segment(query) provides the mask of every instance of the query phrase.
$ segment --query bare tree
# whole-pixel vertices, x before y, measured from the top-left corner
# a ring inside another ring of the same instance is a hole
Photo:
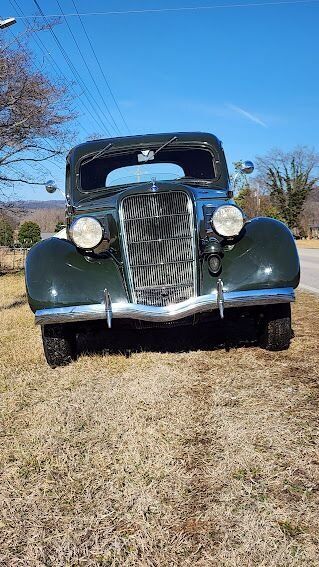
[[[272,204],[270,196],[263,191],[257,179],[253,178],[248,185],[242,187],[235,198],[236,203],[244,211],[248,218],[252,218],[260,216],[274,218],[278,220],[283,220],[277,208]]]
[[[278,149],[273,150],[265,156],[261,157],[257,157],[256,163],[260,182],[267,190],[269,194],[271,203],[278,212],[279,216],[284,220],[291,229],[300,229],[300,216],[307,196],[315,186],[318,180],[316,176],[318,172],[319,159],[319,155],[309,148],[305,146],[300,146],[290,152],[286,153]]]
[[[19,44],[18,49],[0,49],[0,200],[3,201],[9,195],[11,187],[16,183],[31,184],[42,184],[44,180],[44,171],[43,166],[45,162],[65,153],[65,147],[70,135],[68,123],[74,119],[74,114],[71,110],[71,101],[68,93],[67,86],[51,80],[40,71],[36,70],[33,65],[32,56],[26,48]]]
[[[314,187],[306,199],[300,216],[300,223],[302,230],[303,234],[307,236],[311,236],[311,229],[319,226],[319,187]]]

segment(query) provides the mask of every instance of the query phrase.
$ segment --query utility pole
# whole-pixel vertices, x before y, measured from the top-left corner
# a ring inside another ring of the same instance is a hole
[[[256,204],[257,216],[258,216],[260,209],[260,202],[259,187],[256,187],[255,195],[256,197]]]
[[[255,190],[254,194],[256,198],[256,210],[257,216],[259,215],[260,211],[260,186],[258,181],[257,180],[255,186]]]

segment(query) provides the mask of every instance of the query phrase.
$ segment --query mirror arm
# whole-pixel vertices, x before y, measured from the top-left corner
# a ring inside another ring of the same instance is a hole
[[[59,188],[57,188],[57,191],[62,194],[62,195],[64,199],[65,200],[66,200],[66,196],[64,191],[63,191]]]
[[[241,171],[237,171],[237,172],[233,178],[232,183],[232,192],[234,192],[236,188],[236,183],[238,179],[238,178],[241,174],[242,173]]]

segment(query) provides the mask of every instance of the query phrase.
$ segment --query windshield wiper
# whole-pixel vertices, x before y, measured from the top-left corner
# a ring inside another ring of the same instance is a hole
[[[84,164],[86,165],[92,161],[98,158],[103,156],[109,150],[113,144],[111,143],[110,143],[106,146],[91,158],[86,161],[84,161],[83,166]]]
[[[110,143],[106,146],[91,158],[84,162],[85,165],[98,158],[104,156],[107,152],[112,146],[114,144]],[[158,153],[167,146],[178,139],[177,136],[175,136],[166,142],[156,150],[155,150],[153,154],[152,159],[154,159],[155,155]],[[149,158],[144,161],[149,161]]]
[[[167,146],[178,139],[177,136],[175,136],[166,142],[156,150],[155,149],[154,156]]]
[[[152,161],[159,152],[170,144],[178,139],[177,136],[175,136],[163,144],[157,149],[154,151],[149,150],[145,153],[149,154],[147,155],[144,154],[142,161],[143,163],[147,163],[148,161]]]

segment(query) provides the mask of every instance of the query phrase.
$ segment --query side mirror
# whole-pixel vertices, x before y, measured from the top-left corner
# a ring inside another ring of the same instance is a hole
[[[253,162],[249,161],[245,161],[241,162],[236,162],[235,166],[236,174],[230,178],[232,178],[232,189],[230,190],[230,194],[233,194],[236,188],[237,183],[239,176],[243,174],[246,175],[251,174],[254,170],[254,166]]]
[[[243,161],[245,162],[241,162],[238,168],[241,173],[247,175],[247,174],[251,174],[254,170],[254,166],[253,162],[249,161]]]
[[[45,188],[48,193],[53,194],[58,188],[56,182],[53,180],[48,180],[45,185]]]

